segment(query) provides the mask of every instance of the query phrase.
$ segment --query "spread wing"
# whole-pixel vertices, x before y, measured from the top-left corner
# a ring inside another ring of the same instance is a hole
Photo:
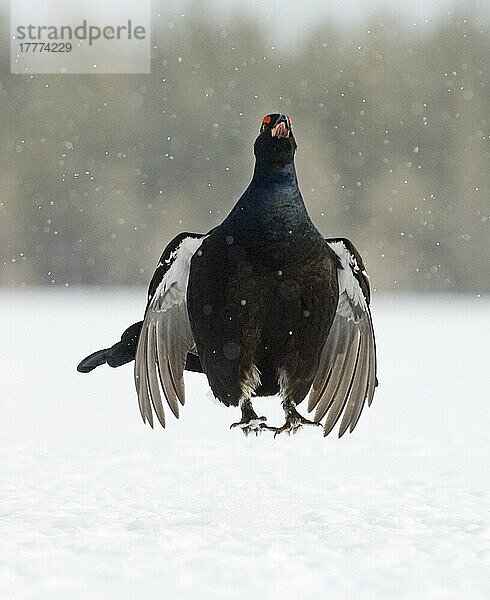
[[[335,317],[321,356],[318,370],[311,389],[308,404],[308,411],[316,409],[314,419],[319,422],[327,415],[324,427],[324,435],[328,435],[343,413],[339,431],[339,438],[348,429],[352,432],[358,421],[366,401],[371,404],[377,383],[376,374],[376,355],[375,338],[369,305],[370,301],[370,291],[368,278],[361,257],[351,242],[343,238],[325,240],[338,258],[338,276],[339,298]]]
[[[147,308],[151,301],[163,278],[175,260],[177,253],[177,251],[183,241],[187,238],[202,239],[206,234],[186,232],[182,232],[172,239],[165,248],[161,256],[158,264],[155,270],[149,285],[147,298],[148,300]],[[207,235],[208,235],[214,230],[212,229]]]
[[[184,405],[185,399],[183,373],[188,352],[196,352],[188,316],[186,298],[191,258],[201,245],[203,237],[194,235],[183,238],[166,259],[170,265],[160,265],[167,270],[154,290],[150,287],[148,304],[142,325],[136,353],[134,375],[140,410],[144,422],[148,421],[153,428],[153,409],[163,427],[165,427],[165,417],[162,396],[175,416],[179,417],[179,403]]]

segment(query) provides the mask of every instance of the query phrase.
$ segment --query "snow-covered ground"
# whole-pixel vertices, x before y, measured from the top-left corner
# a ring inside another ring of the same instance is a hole
[[[486,599],[490,597],[489,486],[489,375],[490,299],[474,297],[374,297],[374,314],[379,346],[380,386],[371,409],[366,409],[353,435],[323,438],[320,430],[304,430],[294,437],[248,437],[228,428],[239,412],[212,404],[203,376],[190,374],[187,379],[187,403],[178,422],[169,415],[167,429],[150,430],[140,419],[129,365],[115,371],[105,366],[86,376],[74,371],[80,357],[114,341],[123,329],[140,316],[145,292],[120,290],[84,292],[71,291],[0,293],[0,374],[1,378],[0,457],[0,599],[89,598],[225,598]],[[257,401],[258,410],[279,425],[282,416],[276,398]]]

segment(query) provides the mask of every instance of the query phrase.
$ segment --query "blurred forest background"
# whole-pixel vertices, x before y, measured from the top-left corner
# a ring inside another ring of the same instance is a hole
[[[279,111],[291,114],[298,144],[297,167],[305,201],[317,226],[326,235],[351,237],[365,258],[373,285],[379,290],[454,290],[481,293],[490,291],[489,231],[490,201],[490,29],[470,3],[428,24],[400,22],[392,15],[380,14],[366,23],[340,24],[327,19],[306,32],[294,43],[272,40],[271,28],[240,9],[224,17],[203,2],[186,3],[185,17],[154,14],[151,75],[9,76],[8,38],[2,37],[0,95],[0,224],[0,285],[147,284],[164,245],[179,231],[207,231],[223,219],[249,182],[253,166],[252,146],[263,114]],[[8,13],[2,14],[2,31],[7,29]]]

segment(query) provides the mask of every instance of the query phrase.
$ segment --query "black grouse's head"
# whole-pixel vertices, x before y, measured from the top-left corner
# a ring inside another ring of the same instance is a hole
[[[286,115],[277,113],[263,116],[260,132],[254,144],[254,151],[257,161],[268,167],[280,169],[293,162],[294,156],[297,146],[292,131],[292,118]]]

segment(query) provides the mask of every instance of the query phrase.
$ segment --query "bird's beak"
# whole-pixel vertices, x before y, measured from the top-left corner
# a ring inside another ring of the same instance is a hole
[[[285,138],[289,137],[290,131],[287,118],[285,115],[281,115],[276,122],[273,128],[272,126],[271,133],[272,137]]]

